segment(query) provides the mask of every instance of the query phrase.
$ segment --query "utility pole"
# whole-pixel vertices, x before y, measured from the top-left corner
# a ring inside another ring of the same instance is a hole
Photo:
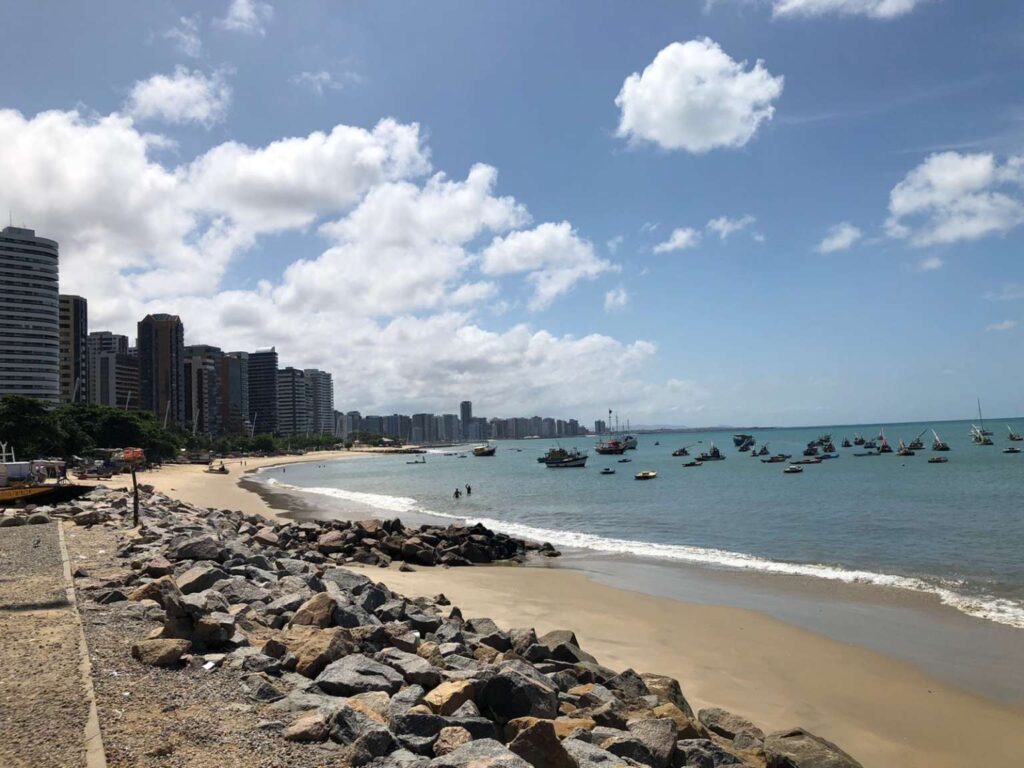
[[[131,475],[133,487],[133,527],[139,527],[139,497],[137,480],[136,475],[136,469],[133,462],[131,470]]]

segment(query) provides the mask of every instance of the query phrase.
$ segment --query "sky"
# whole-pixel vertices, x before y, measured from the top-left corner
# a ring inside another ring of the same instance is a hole
[[[446,2],[221,0],[73,4],[41,1],[8,5],[0,64],[0,205],[13,221],[61,242],[61,290],[88,298],[91,328],[135,335],[135,323],[149,311],[180,314],[188,342],[244,351],[275,345],[283,365],[332,370],[338,410],[456,412],[459,400],[472,399],[477,414],[575,417],[588,424],[612,408],[636,425],[799,425],[972,418],[979,397],[988,417],[1024,415],[1024,5],[1014,0],[740,0]]]

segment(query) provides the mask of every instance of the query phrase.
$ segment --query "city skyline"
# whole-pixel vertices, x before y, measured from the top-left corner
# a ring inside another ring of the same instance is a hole
[[[0,83],[0,202],[12,219],[62,243],[62,290],[89,298],[90,325],[126,334],[148,313],[180,315],[187,345],[217,342],[224,350],[287,349],[289,366],[335,371],[335,400],[366,412],[423,412],[470,396],[485,412],[602,414],[610,405],[639,423],[795,425],[968,417],[978,396],[991,413],[1020,414],[1023,329],[1024,132],[1019,119],[1021,5],[1004,0],[977,5],[941,0],[900,2],[725,0],[709,3],[608,3],[599,11],[552,14],[545,3],[493,6],[260,2],[250,24],[228,24],[231,1],[154,4],[111,2],[100,14],[75,5],[51,15],[25,4],[4,17],[9,39],[0,60],[22,76]],[[34,33],[45,25],[53,53],[37,56]]]

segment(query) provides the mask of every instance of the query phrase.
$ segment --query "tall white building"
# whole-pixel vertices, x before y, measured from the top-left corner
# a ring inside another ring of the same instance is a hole
[[[0,397],[7,395],[23,395],[56,405],[59,399],[59,362],[58,243],[52,240],[36,237],[34,230],[6,226],[0,233]],[[17,439],[13,436],[4,439]]]
[[[324,434],[334,434],[334,406],[332,374],[315,369],[305,369],[304,373],[310,397],[309,409],[310,413],[310,428],[313,433]]]

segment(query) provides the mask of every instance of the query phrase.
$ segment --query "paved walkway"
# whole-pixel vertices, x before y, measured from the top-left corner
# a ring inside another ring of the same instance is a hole
[[[0,528],[0,764],[6,768],[50,768],[83,768],[86,764],[85,737],[89,706],[81,669],[81,632],[77,612],[69,600],[57,524]]]

